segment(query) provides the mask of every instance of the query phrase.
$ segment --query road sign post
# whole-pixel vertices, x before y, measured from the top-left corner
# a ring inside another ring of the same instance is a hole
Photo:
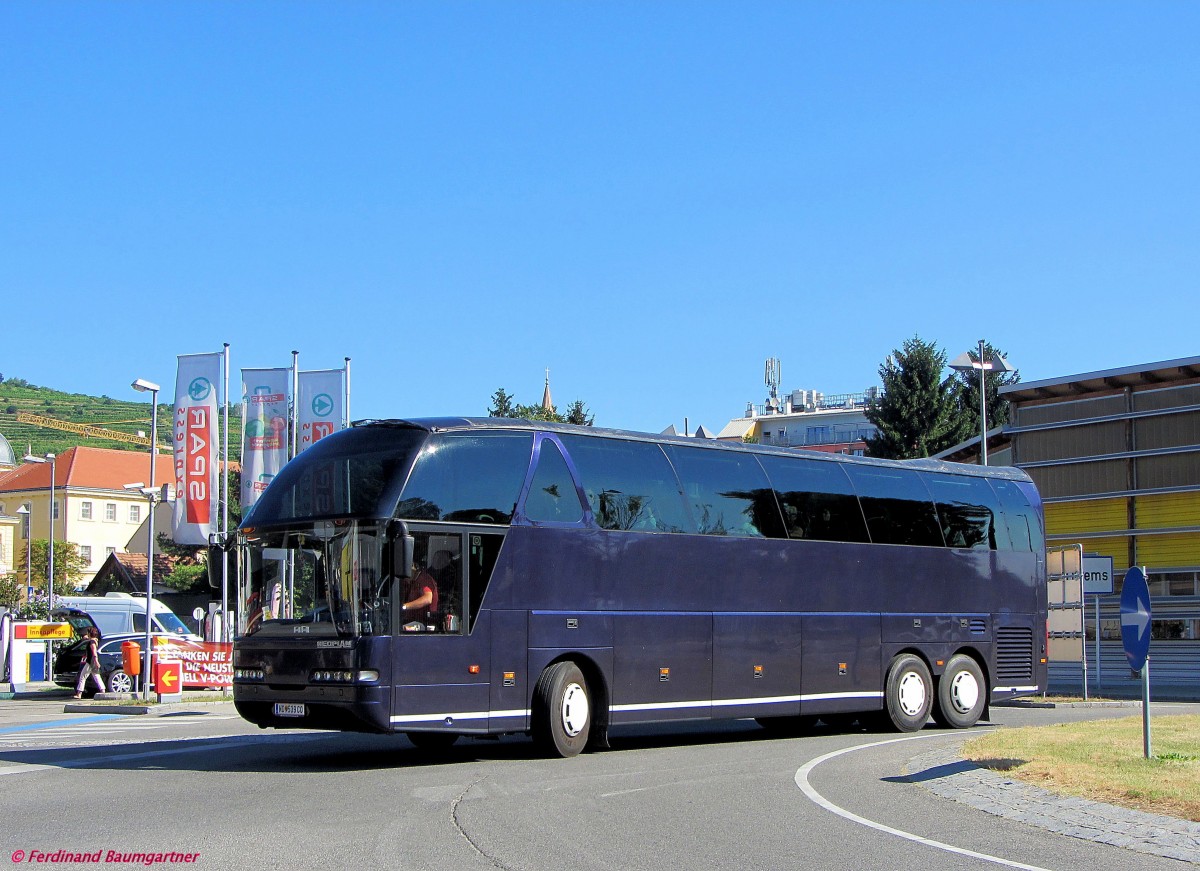
[[[1141,673],[1142,682],[1144,756],[1148,759],[1152,757],[1152,752],[1149,713],[1150,694],[1149,685],[1149,648],[1151,636],[1151,611],[1150,598],[1144,570],[1135,566],[1126,570],[1120,602],[1121,620],[1121,632],[1124,651],[1132,671]]]

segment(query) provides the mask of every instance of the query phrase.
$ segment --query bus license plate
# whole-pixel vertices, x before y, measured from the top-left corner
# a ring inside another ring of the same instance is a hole
[[[274,715],[282,717],[302,717],[306,715],[306,707],[304,704],[292,703],[275,703],[274,708]]]

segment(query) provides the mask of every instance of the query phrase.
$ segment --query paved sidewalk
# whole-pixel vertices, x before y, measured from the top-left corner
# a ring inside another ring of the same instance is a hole
[[[908,779],[941,797],[954,800],[984,811],[1069,836],[1122,847],[1149,854],[1200,864],[1200,824],[1169,817],[1122,808],[1085,799],[1061,796],[979,766],[962,758],[958,748],[951,747],[926,753],[909,760],[906,772]]]

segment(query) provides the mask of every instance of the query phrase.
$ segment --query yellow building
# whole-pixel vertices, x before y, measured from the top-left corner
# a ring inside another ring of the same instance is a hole
[[[51,525],[51,469],[54,473],[54,497],[53,508],[54,540],[74,543],[89,566],[75,584],[79,589],[87,585],[110,553],[132,550],[146,553],[145,525],[150,504],[142,493],[125,489],[125,484],[149,483],[149,457],[147,453],[84,447],[69,448],[51,462],[27,462],[0,474],[0,515],[21,518],[13,535],[14,554],[11,547],[5,554],[14,566],[23,566],[27,540],[48,539]],[[160,455],[156,461],[155,486],[174,481],[172,457]],[[161,529],[170,529],[166,512],[155,520],[164,524]],[[169,512],[169,506],[162,505],[159,510]],[[23,506],[29,514],[18,513]]]
[[[1115,594],[1101,597],[1102,671],[1127,680],[1120,638],[1119,595],[1125,570],[1134,565],[1146,567],[1153,614],[1151,652],[1156,682],[1191,686],[1200,692],[1200,357],[1196,357],[1006,386],[1000,393],[1011,405],[1011,423],[1004,431],[1012,440],[1011,462],[1031,475],[1044,499],[1048,546],[1082,543],[1085,553],[1113,557]]]

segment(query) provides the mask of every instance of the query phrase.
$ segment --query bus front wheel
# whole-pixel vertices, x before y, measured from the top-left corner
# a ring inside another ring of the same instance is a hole
[[[931,675],[924,662],[914,654],[900,654],[892,662],[888,672],[885,694],[886,711],[889,722],[897,730],[903,732],[913,732],[921,730],[930,716],[933,700]]]
[[[974,659],[964,654],[957,654],[950,659],[938,684],[937,703],[932,714],[939,725],[952,728],[967,728],[975,724],[982,714],[987,699],[986,684],[981,669]]]
[[[587,744],[592,724],[591,699],[586,679],[577,664],[571,661],[562,661],[552,665],[542,673],[535,688],[532,715],[532,730],[534,739],[545,753],[568,758],[579,754]]]

